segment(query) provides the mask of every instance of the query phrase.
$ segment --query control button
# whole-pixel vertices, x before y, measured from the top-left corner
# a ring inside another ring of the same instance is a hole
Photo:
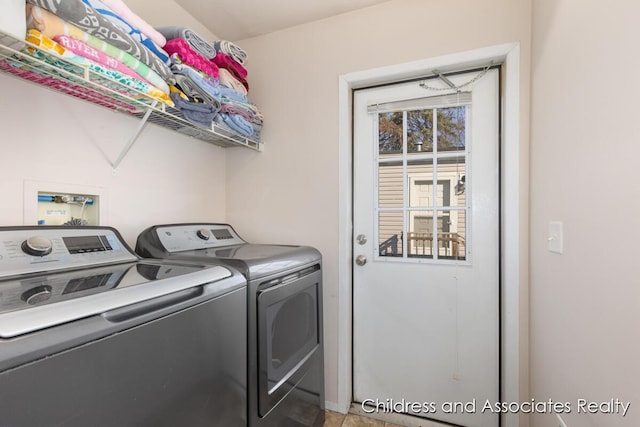
[[[197,234],[197,237],[203,240],[209,240],[211,236],[211,232],[209,230],[205,229],[199,229],[196,234]]]
[[[26,291],[21,295],[22,300],[30,305],[34,305],[40,303],[49,299],[52,294],[52,290],[51,286],[45,285],[37,286]]]
[[[100,235],[99,238],[104,248],[100,250],[112,250],[112,247],[111,247],[107,237],[106,235]]]
[[[23,242],[21,246],[23,252],[29,255],[37,256],[42,257],[47,255],[52,252],[52,244],[51,240],[46,237],[42,236],[32,236]]]

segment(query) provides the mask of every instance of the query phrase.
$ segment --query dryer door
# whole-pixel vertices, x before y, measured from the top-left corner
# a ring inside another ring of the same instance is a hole
[[[259,370],[258,393],[259,415],[264,417],[300,382],[311,366],[316,352],[321,351],[319,325],[321,273],[319,269],[310,274],[281,279],[272,286],[259,292],[257,301],[258,339],[258,366]]]

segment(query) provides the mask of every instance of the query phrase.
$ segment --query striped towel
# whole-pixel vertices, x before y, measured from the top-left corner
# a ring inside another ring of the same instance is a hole
[[[74,25],[83,31],[98,38],[131,55],[150,67],[168,83],[173,83],[173,76],[168,66],[145,46],[140,43],[120,28],[116,26],[81,0],[26,0],[31,4],[46,9],[66,22]]]
[[[153,53],[160,58],[163,62],[168,63],[169,59],[169,55],[151,39],[142,32],[112,10],[100,0],[82,0],[85,4],[89,6],[116,26],[120,28],[127,33],[133,38],[149,49]]]
[[[48,56],[41,52],[32,48],[29,49],[30,53],[37,58],[60,68],[66,69],[70,67],[71,73],[75,74],[73,69],[68,62],[57,60],[56,57],[62,58],[67,61],[89,69],[98,75],[108,78],[100,81],[100,83],[113,90],[133,98],[139,98],[140,96],[133,92],[123,92],[122,86],[110,84],[110,81],[115,81],[125,86],[129,87],[154,99],[160,100],[168,105],[173,106],[173,102],[168,95],[147,83],[112,69],[105,68],[100,64],[90,60],[83,56],[80,56],[65,48],[37,30],[32,29],[27,32],[26,40],[43,50],[52,54]]]
[[[190,44],[185,40],[180,38],[168,40],[165,46],[165,50],[172,55],[177,54],[182,62],[192,66],[214,78],[219,79],[219,70],[217,65],[208,60],[191,48]]]
[[[197,81],[192,78],[192,76],[184,74],[176,74],[176,84],[185,94],[191,98],[201,100],[213,107],[216,112],[220,110],[221,106],[220,102],[215,99],[204,87],[199,85]]]
[[[217,54],[214,46],[194,31],[186,27],[172,26],[158,27],[157,29],[167,40],[178,39],[182,39],[186,41],[193,50],[202,56],[207,59],[212,59]]]
[[[37,29],[43,34],[52,39],[61,35],[66,35],[78,40],[82,40],[88,45],[105,53],[109,56],[116,59],[133,70],[153,85],[168,94],[169,88],[166,81],[157,73],[146,64],[142,63],[140,60],[108,43],[93,36],[81,30],[73,24],[68,23],[47,10],[27,3],[27,27],[30,29]],[[173,80],[173,74],[171,74],[169,79]]]
[[[237,45],[229,41],[223,40],[218,40],[213,43],[214,48],[217,53],[223,53],[228,55],[232,57],[236,61],[241,64],[245,63],[247,59],[247,53]]]

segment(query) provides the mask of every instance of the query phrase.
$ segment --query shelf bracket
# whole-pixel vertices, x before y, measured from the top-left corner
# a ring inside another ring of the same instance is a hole
[[[154,100],[152,104],[146,111],[144,115],[140,121],[134,133],[125,146],[118,157],[112,165],[114,173],[117,169],[119,165],[137,140],[154,108],[155,108],[158,102],[157,100]]]

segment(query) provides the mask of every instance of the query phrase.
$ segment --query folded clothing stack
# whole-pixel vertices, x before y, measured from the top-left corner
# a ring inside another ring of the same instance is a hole
[[[177,81],[176,85],[186,97],[182,101],[208,104],[215,109],[214,123],[219,127],[259,140],[262,127],[262,116],[255,104],[248,100],[249,85],[247,80],[248,72],[244,65],[248,56],[240,47],[231,42],[219,40],[210,42],[189,28],[177,26],[168,26],[156,28],[167,40],[164,48],[170,55],[171,69]]]
[[[37,31],[27,33],[31,40],[38,39],[45,42],[39,45],[50,53],[75,63],[124,84],[152,99],[159,100],[173,107],[173,102],[169,95],[169,85],[175,82],[173,75],[168,65],[168,54],[159,46],[143,33],[138,30],[129,22],[119,18],[100,0],[27,0],[26,9],[26,23],[28,29]],[[119,0],[107,0],[117,5]],[[152,50],[146,46],[154,46]],[[140,98],[136,95],[128,97]],[[29,51],[35,55],[34,50]]]
[[[152,98],[160,100],[168,104],[174,105],[169,96],[157,88],[135,77],[131,76],[136,74],[124,65],[81,42],[63,35],[57,36],[55,41],[36,30],[30,28],[25,39],[42,50],[28,49],[31,54],[43,61],[50,63],[58,68],[67,69],[69,62],[89,69],[101,77],[100,83],[115,91],[132,98],[138,97],[136,91],[144,94]],[[91,61],[84,56],[79,55],[75,52],[90,53],[95,56],[95,60]],[[135,91],[123,91],[121,85],[129,87]],[[66,61],[56,61],[54,57],[60,57]],[[116,80],[120,85],[114,84],[109,80]],[[42,51],[49,53],[48,57]]]
[[[68,68],[70,63],[92,71],[104,85],[128,98],[138,99],[142,102],[149,99],[158,100],[182,113],[185,119],[199,126],[210,129],[214,123],[220,127],[259,140],[263,122],[261,112],[247,98],[249,90],[246,52],[234,43],[224,40],[208,41],[189,28],[177,26],[154,28],[130,10],[122,0],[26,0],[27,40],[39,46],[41,50],[27,49],[28,53],[63,68]],[[125,89],[113,84],[113,80],[130,89]],[[41,51],[52,57],[46,58]]]

